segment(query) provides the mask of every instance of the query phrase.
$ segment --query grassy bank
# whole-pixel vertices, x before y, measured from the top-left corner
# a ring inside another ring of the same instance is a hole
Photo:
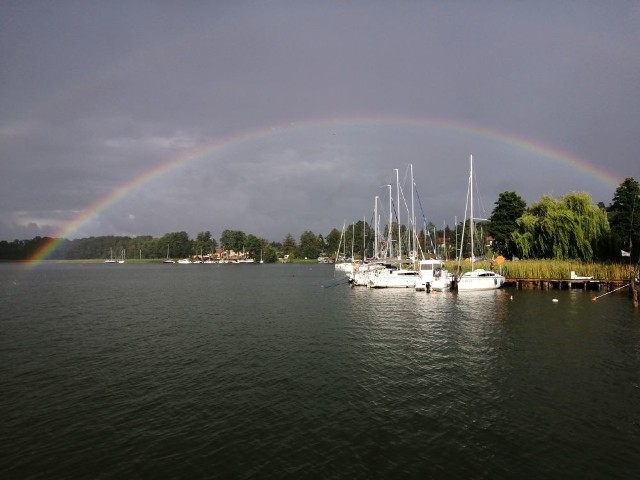
[[[502,267],[502,272],[507,278],[536,279],[569,279],[571,270],[582,276],[591,276],[595,279],[599,280],[622,281],[629,279],[632,269],[628,263],[587,263],[575,261],[543,260],[520,260],[518,261],[506,261]],[[490,269],[489,261],[475,262],[474,268]],[[447,268],[454,272],[458,264],[454,261],[448,261]],[[462,266],[463,271],[468,271],[472,268],[468,262],[464,262]],[[499,272],[501,267],[494,262],[492,270]]]

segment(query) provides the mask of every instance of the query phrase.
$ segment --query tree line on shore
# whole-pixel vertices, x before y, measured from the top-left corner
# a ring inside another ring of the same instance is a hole
[[[529,206],[516,192],[500,192],[488,222],[476,224],[476,238],[483,238],[488,241],[479,242],[481,250],[472,253],[477,256],[501,254],[508,258],[517,258],[593,261],[618,261],[629,253],[629,260],[638,261],[637,247],[640,243],[640,184],[632,178],[627,178],[619,185],[610,204],[592,205],[590,193],[572,192],[559,199],[546,196]],[[374,253],[373,242],[375,236],[371,225],[361,220],[341,229],[333,228],[325,237],[305,230],[297,241],[289,232],[279,243],[237,230],[225,230],[217,241],[209,231],[200,232],[193,240],[185,231],[167,233],[158,238],[147,235],[133,237],[123,236],[101,236],[61,241],[59,246],[49,255],[48,259],[91,259],[119,257],[126,251],[127,258],[156,259],[165,257],[182,258],[213,253],[218,249],[245,253],[249,258],[260,259],[267,263],[276,262],[280,258],[317,258],[321,256],[335,257],[339,251],[356,258],[372,257]],[[453,259],[460,248],[464,257],[470,256],[469,233],[462,235],[462,223],[453,227],[446,226],[439,230],[429,223],[416,233],[417,244],[424,255]],[[36,237],[29,240],[0,241],[0,260],[26,260],[52,239],[47,237]],[[389,224],[378,236],[408,251],[413,227],[393,222],[389,236]]]

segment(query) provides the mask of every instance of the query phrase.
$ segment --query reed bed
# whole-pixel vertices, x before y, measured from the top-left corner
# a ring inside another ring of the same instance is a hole
[[[594,280],[622,281],[630,279],[632,268],[628,263],[589,263],[576,261],[544,260],[519,260],[505,262],[502,267],[493,262],[493,271],[500,272],[508,278],[521,279],[536,279],[559,280],[570,279],[572,270],[581,276],[592,276]],[[491,261],[475,261],[474,268],[490,269]],[[456,271],[458,265],[454,260],[446,263],[448,271]],[[471,267],[469,262],[462,262],[462,272],[470,271]]]

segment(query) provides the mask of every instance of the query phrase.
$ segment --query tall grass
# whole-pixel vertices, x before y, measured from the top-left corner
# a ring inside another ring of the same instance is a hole
[[[570,279],[570,272],[575,271],[577,275],[586,276],[592,276],[594,280],[623,281],[629,279],[633,268],[629,264],[613,263],[587,263],[576,261],[544,260],[520,260],[518,261],[507,261],[502,266],[502,274],[508,278],[529,279],[540,279],[555,280]],[[483,268],[488,270],[490,266],[490,261],[475,262],[474,268]],[[457,267],[456,261],[448,261],[447,268],[451,271],[455,271]],[[469,271],[471,267],[469,262],[462,262],[462,272]],[[501,267],[494,262],[493,270],[499,273]]]

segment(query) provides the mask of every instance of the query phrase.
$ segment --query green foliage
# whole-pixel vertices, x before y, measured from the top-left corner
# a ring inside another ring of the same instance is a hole
[[[489,219],[489,227],[488,232],[494,239],[494,250],[510,258],[513,256],[516,248],[511,234],[518,229],[517,221],[524,213],[526,209],[526,202],[518,195],[514,192],[502,192],[495,203],[495,207]]]
[[[190,257],[194,252],[193,243],[186,232],[182,231],[180,232],[173,232],[165,234],[157,241],[156,258],[161,258],[167,255],[167,250],[170,257],[179,258],[183,258]]]
[[[594,249],[602,239],[609,231],[609,226],[605,213],[596,206],[592,205],[590,194],[581,192],[576,192],[566,195],[557,201],[548,196],[543,196],[539,202],[535,203],[516,221],[518,228],[512,234],[512,238],[520,256],[524,258],[546,258],[559,260],[572,259],[591,261],[594,257]]]
[[[314,233],[310,231],[306,231],[302,233],[298,247],[296,256],[299,258],[318,258],[322,249],[318,238]]]
[[[545,196],[527,209],[524,201],[514,192],[501,192],[489,220],[488,234],[495,238],[494,250],[508,257],[514,255],[524,258],[585,260],[599,259],[620,260],[620,250],[631,251],[631,261],[637,261],[640,242],[640,184],[632,178],[627,178],[616,190],[612,203],[605,209],[604,203],[594,207],[587,193],[571,193],[558,200]],[[324,237],[307,230],[302,234],[299,246],[291,234],[287,234],[282,243],[267,241],[254,235],[235,230],[224,230],[220,239],[220,246],[240,252],[244,250],[254,259],[259,259],[261,253],[264,262],[277,261],[278,256],[286,255],[313,258],[323,254],[334,257],[338,249],[356,257],[373,254],[372,243],[375,235],[370,225],[361,220],[346,227],[343,238],[340,230],[334,228]],[[168,247],[171,258],[179,258],[214,251],[218,244],[209,231],[198,233],[195,240],[190,240],[186,232],[170,232],[157,239],[147,235],[137,237],[117,236],[104,236],[70,240],[58,239],[59,245],[49,258],[54,259],[108,259],[111,250],[117,259],[125,249],[128,259],[144,259],[165,258]],[[50,242],[50,238],[36,237],[31,240],[0,241],[0,260],[24,260]],[[433,253],[433,241],[444,239],[444,230],[435,231],[433,224],[429,223],[426,231],[418,232],[419,242],[424,253]],[[465,245],[457,244],[456,237],[461,242],[459,225],[456,232],[445,227],[449,253],[456,245],[469,255],[469,235],[465,236]],[[410,227],[400,225],[403,257],[408,253]],[[390,225],[395,255],[398,243],[398,223]],[[484,237],[483,224],[479,224],[475,239]],[[379,235],[379,239],[387,239],[387,225]],[[447,252],[438,251],[445,257]]]
[[[197,255],[201,252],[204,254],[209,254],[215,251],[217,243],[212,237],[209,231],[201,232],[198,233],[194,242],[194,249]]]
[[[614,258],[619,256],[620,250],[632,252],[633,260],[637,262],[638,256],[638,248],[640,245],[640,183],[631,178],[626,178],[616,190],[612,203],[607,209],[611,230],[612,238],[611,247]]]
[[[341,235],[341,231],[335,228],[334,227],[326,237],[325,242],[326,244],[325,249],[328,256],[335,259],[336,252],[337,252],[339,247]]]
[[[264,248],[262,252],[262,259],[264,263],[274,263],[278,261],[278,247],[271,244],[267,244]]]
[[[283,240],[282,245],[282,255],[286,255],[295,256],[297,248],[296,242],[291,233],[288,233]]]
[[[244,250],[249,253],[249,258],[259,259],[260,251],[263,250],[266,244],[266,241],[252,234],[248,234],[245,238]]]
[[[228,250],[233,250],[237,252],[242,251],[245,246],[246,239],[246,235],[243,231],[231,230],[224,230],[220,238],[220,243],[223,249]]]

